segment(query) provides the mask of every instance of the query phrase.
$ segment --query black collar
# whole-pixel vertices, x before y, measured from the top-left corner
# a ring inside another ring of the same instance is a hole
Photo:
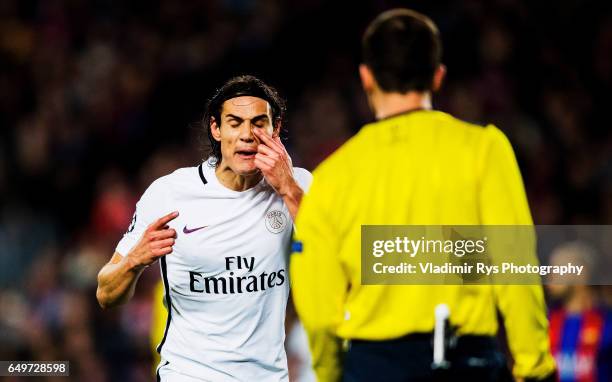
[[[205,163],[201,163],[198,167],[199,176],[205,186],[207,183],[207,181],[203,173],[203,164]]]

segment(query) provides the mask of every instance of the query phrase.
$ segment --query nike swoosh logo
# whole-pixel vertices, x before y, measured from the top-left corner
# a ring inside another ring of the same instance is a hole
[[[205,228],[209,226],[204,226],[191,229],[188,229],[187,226],[184,226],[183,231],[183,233],[188,234],[192,233],[194,232]]]

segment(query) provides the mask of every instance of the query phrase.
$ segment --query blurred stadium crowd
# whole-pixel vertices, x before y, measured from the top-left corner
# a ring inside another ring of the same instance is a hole
[[[0,359],[70,359],[73,379],[100,380],[149,380],[151,371],[150,320],[152,287],[158,278],[157,269],[145,272],[133,301],[121,309],[101,311],[95,301],[96,273],[112,254],[115,245],[129,224],[136,200],[151,181],[180,167],[193,165],[203,158],[200,118],[207,95],[230,76],[243,73],[257,74],[274,85],[288,98],[287,146],[295,164],[311,169],[371,118],[357,78],[360,36],[367,22],[380,11],[398,4],[382,1],[342,6],[336,2],[300,0],[132,1],[128,2],[57,0],[32,1],[4,0],[0,2],[0,262]],[[612,224],[612,140],[609,117],[612,89],[612,20],[609,2],[585,1],[464,0],[431,2],[417,1],[402,3],[432,16],[442,31],[448,75],[443,91],[433,100],[436,107],[473,122],[497,124],[508,136],[516,149],[536,224]]]

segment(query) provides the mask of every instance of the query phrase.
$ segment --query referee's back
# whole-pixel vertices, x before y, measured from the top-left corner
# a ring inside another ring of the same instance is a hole
[[[538,285],[361,285],[361,225],[531,225],[532,221],[520,173],[511,145],[503,133],[494,126],[482,127],[459,120],[443,112],[428,110],[432,82],[441,82],[437,29],[429,19],[412,11],[401,10],[384,13],[371,24],[364,38],[365,69],[360,68],[365,91],[378,120],[365,126],[313,172],[313,184],[301,204],[296,223],[296,239],[302,243],[301,251],[292,255],[291,270],[294,304],[309,335],[314,368],[321,381],[340,379],[344,367],[344,380],[360,380],[347,376],[347,368],[354,367],[377,380],[388,380],[394,370],[408,370],[407,375],[431,371],[430,333],[434,330],[434,307],[443,302],[450,307],[450,323],[458,328],[460,338],[474,338],[478,341],[465,341],[464,353],[479,353],[498,332],[497,309],[501,312],[514,362],[513,375],[522,378],[543,378],[554,372],[554,362],[549,350],[546,311],[542,288]],[[405,108],[402,113],[381,115],[392,108],[413,103],[417,98],[424,107]],[[340,339],[354,340],[343,365]],[[366,357],[350,358],[358,342]]]
[[[470,286],[361,285],[361,225],[492,225],[532,224],[519,170],[511,146],[503,133],[493,126],[482,127],[470,124],[438,111],[419,110],[398,115],[364,126],[362,130],[315,170],[313,186],[302,202],[296,225],[298,240],[303,241],[303,252],[293,256],[291,272],[295,302],[304,324],[314,332],[333,328],[333,333],[341,338],[377,340],[397,338],[407,334],[432,332],[434,325],[434,307],[445,302],[452,312],[451,323],[459,328],[459,335],[494,335],[498,329],[496,307],[500,308],[516,364],[515,374],[536,376],[548,374],[554,367],[548,352],[547,323],[541,286],[476,285]],[[314,352],[324,352],[328,344],[320,342]]]

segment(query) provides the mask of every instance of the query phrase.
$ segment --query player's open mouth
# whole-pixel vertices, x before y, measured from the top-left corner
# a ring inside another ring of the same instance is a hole
[[[241,159],[254,159],[255,155],[258,152],[255,150],[240,150],[235,152]]]

